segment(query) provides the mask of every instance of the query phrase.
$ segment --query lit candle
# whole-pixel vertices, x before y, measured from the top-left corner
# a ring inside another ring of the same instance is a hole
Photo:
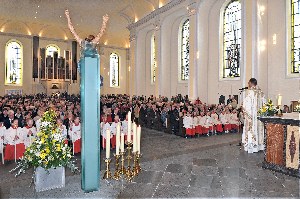
[[[110,131],[108,128],[106,131],[106,159],[109,159],[110,157]]]
[[[137,142],[136,133],[137,135],[136,128],[137,128],[135,122],[133,125],[133,152],[136,152],[137,146],[136,147]]]
[[[128,126],[127,141],[130,142],[131,140],[131,113],[129,110],[128,115]]]
[[[124,133],[121,133],[121,146],[120,146],[122,154],[124,151]]]
[[[166,128],[168,128],[168,121],[166,117]]]
[[[120,124],[119,122],[117,126],[116,141],[116,155],[119,155],[120,147]]]
[[[141,126],[138,126],[137,131],[137,150],[140,155],[141,153],[140,149],[141,135]]]
[[[282,96],[280,94],[278,97],[278,101],[277,105],[280,106],[282,105]]]

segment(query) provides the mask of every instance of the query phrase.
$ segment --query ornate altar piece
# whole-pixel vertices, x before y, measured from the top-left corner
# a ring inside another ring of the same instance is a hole
[[[258,117],[258,119],[264,123],[265,131],[265,137],[264,141],[265,147],[265,155],[263,163],[263,168],[272,170],[288,175],[300,178],[299,168],[300,168],[299,160],[300,152],[299,154],[300,146],[299,148],[300,138],[300,130],[299,132],[300,124],[299,113],[287,113],[280,117]]]

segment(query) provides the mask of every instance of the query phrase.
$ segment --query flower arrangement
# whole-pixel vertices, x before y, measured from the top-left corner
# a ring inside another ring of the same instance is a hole
[[[295,111],[300,113],[300,104],[299,104],[295,107]]]
[[[56,113],[52,110],[48,110],[50,111],[45,112],[41,120],[41,128],[36,137],[30,146],[26,150],[23,157],[20,160],[15,168],[10,171],[11,172],[18,171],[16,175],[17,176],[24,172],[31,167],[38,168],[36,167],[41,167],[46,170],[50,168],[62,167],[69,167],[73,173],[79,169],[74,165],[74,161],[72,161],[71,148],[65,144],[65,139],[62,135],[56,123]]]
[[[272,100],[270,98],[267,103],[266,102],[260,110],[259,108],[258,114],[261,116],[274,116],[278,111],[273,104]]]

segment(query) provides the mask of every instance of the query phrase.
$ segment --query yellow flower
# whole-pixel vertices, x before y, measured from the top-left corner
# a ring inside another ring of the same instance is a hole
[[[45,140],[42,136],[41,141],[43,144],[45,141]]]
[[[46,154],[49,154],[50,153],[50,149],[47,147],[45,150]]]
[[[40,157],[42,160],[46,158],[45,157],[48,155],[44,153],[42,153],[41,152]]]

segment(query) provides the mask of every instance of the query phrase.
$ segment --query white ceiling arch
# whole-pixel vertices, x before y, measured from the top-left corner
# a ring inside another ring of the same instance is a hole
[[[126,27],[130,24],[142,18],[154,10],[170,1],[171,0],[1,0],[0,13],[0,32],[37,35],[41,34],[44,37],[54,37],[58,39],[72,39],[72,36],[67,28],[67,22],[64,13],[64,9],[69,9],[73,24],[79,35],[83,38],[90,34],[97,34],[102,23],[102,16],[107,13],[110,17],[107,30],[100,42],[113,46],[124,47],[128,46],[129,42],[129,32]],[[48,27],[57,27],[52,29],[63,30],[58,34],[47,32]],[[27,31],[16,28],[15,24],[20,24],[20,23],[26,26]]]

